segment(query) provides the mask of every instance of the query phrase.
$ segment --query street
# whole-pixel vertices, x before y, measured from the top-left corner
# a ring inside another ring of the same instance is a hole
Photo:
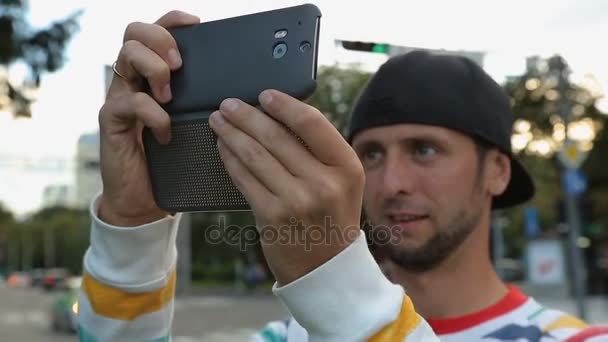
[[[173,341],[180,342],[200,341],[213,342],[248,341],[248,337],[265,323],[270,320],[284,318],[287,312],[274,297],[267,295],[258,295],[253,297],[230,296],[202,296],[178,297],[176,301],[176,309],[173,327]],[[76,336],[72,335],[52,333],[48,315],[53,297],[56,293],[46,293],[39,289],[26,289],[8,288],[5,283],[0,283],[0,330],[3,341],[26,341],[30,342],[47,341],[53,342],[66,341],[77,341]]]
[[[267,321],[286,317],[287,312],[277,300],[270,295],[241,296],[235,295],[198,295],[179,297],[176,301],[176,310],[173,328],[173,340],[177,342],[203,341],[208,342],[231,342],[248,341],[248,337]],[[72,335],[53,333],[50,328],[48,314],[52,299],[56,293],[46,293],[39,289],[26,289],[8,288],[5,283],[0,283],[0,329],[4,341],[26,341],[30,342],[47,341],[55,342],[64,341],[75,341],[76,337]],[[588,321],[592,323],[608,323],[608,300],[596,297],[587,299]],[[574,301],[548,297],[546,298],[537,298],[538,301],[551,307],[576,314],[576,307]]]

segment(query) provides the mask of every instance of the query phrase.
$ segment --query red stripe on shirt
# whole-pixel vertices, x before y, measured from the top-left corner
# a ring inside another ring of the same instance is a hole
[[[507,313],[517,308],[525,303],[529,299],[517,288],[508,284],[509,292],[500,300],[493,305],[477,312],[459,317],[440,319],[427,318],[426,320],[432,328],[436,334],[443,335],[458,332],[475,326]]]
[[[608,339],[608,326],[597,326],[595,327],[590,327],[585,329],[581,331],[575,335],[567,339],[566,342],[584,342],[588,339],[595,337],[603,336]]]

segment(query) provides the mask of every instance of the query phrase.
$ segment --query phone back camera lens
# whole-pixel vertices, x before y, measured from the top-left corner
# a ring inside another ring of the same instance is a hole
[[[283,43],[279,43],[275,45],[273,51],[273,58],[278,59],[282,58],[287,52],[287,44]]]
[[[277,39],[281,39],[286,37],[288,33],[287,29],[280,29],[282,30],[277,30],[274,35],[275,38]]]
[[[311,48],[311,44],[309,42],[305,41],[303,42],[302,42],[300,46],[300,50],[303,52],[308,52]]]

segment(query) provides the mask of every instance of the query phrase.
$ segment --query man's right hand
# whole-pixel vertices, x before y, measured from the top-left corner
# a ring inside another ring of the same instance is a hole
[[[141,135],[144,126],[149,127],[160,143],[168,143],[170,139],[170,118],[158,103],[167,103],[171,99],[170,80],[171,71],[180,68],[182,63],[176,43],[167,28],[201,23],[198,17],[183,12],[171,11],[152,24],[131,23],[125,31],[123,45],[116,62],[116,69],[123,77],[115,75],[110,86],[105,103],[99,112],[101,174],[103,185],[103,191],[99,204],[98,217],[107,223],[118,226],[136,226],[164,218],[168,214],[159,208],[154,200],[149,177]],[[154,98],[143,92],[144,81],[148,82]]]

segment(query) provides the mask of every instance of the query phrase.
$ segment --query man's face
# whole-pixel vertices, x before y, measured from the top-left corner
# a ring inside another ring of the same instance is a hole
[[[476,227],[483,214],[489,212],[492,194],[489,188],[497,188],[486,181],[485,161],[480,161],[475,143],[471,138],[456,131],[434,126],[406,124],[367,129],[356,135],[353,141],[353,147],[361,160],[366,173],[366,182],[364,196],[364,206],[368,219],[374,227],[381,226],[390,230],[392,242],[380,247],[395,262],[407,270],[419,272],[428,270],[438,265],[464,241]],[[499,176],[500,171],[491,173]]]

